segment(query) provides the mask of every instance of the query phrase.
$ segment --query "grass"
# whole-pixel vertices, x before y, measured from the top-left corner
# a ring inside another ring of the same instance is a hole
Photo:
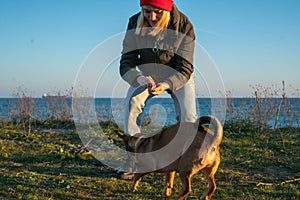
[[[139,191],[133,194],[129,191],[130,181],[119,180],[115,176],[115,170],[109,168],[90,156],[84,157],[85,151],[80,139],[72,125],[55,126],[46,126],[40,125],[30,132],[25,132],[11,123],[1,123],[0,128],[0,199],[105,199],[162,199],[161,194],[163,190],[164,178],[162,174],[150,174],[144,177],[139,187]],[[300,199],[300,158],[299,154],[300,146],[300,129],[279,129],[262,131],[251,127],[225,126],[225,130],[221,150],[222,162],[215,176],[218,187],[212,199]],[[201,172],[193,178],[193,192],[188,199],[196,199],[203,194],[206,188],[206,182]],[[181,185],[178,175],[176,175],[172,198],[165,199],[172,199],[180,193]],[[114,127],[106,123],[105,130],[116,143],[121,141],[112,134]]]

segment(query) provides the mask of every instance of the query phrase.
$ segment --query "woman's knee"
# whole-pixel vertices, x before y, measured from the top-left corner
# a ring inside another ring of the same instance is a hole
[[[145,105],[145,103],[149,96],[149,93],[146,91],[138,91],[140,92],[135,91],[132,95],[127,98],[127,104],[128,108],[127,108],[130,112],[132,111],[139,112],[141,113]]]

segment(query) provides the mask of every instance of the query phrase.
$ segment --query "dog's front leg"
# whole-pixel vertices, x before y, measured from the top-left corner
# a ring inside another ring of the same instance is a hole
[[[140,181],[143,175],[144,177],[145,173],[136,173],[136,175],[135,173],[132,181],[131,190],[132,192],[137,191],[138,186]]]
[[[180,177],[182,184],[182,192],[179,197],[178,200],[184,200],[191,192],[191,174],[183,173],[182,174],[181,172]]]
[[[164,193],[165,196],[170,196],[172,193],[173,184],[175,173],[177,171],[172,171],[174,172],[170,172],[166,173],[166,183]]]

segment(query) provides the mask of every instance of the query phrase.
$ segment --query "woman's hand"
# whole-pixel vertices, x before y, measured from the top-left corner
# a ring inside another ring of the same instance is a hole
[[[169,89],[169,85],[168,84],[164,82],[156,84],[152,78],[151,76],[140,76],[137,78],[137,82],[141,85],[145,86],[149,91],[152,95],[159,95],[165,91],[165,90]]]
[[[151,76],[140,76],[137,78],[137,82],[141,85],[144,86],[150,90],[151,91],[155,86],[156,88],[156,85],[154,81]]]
[[[151,94],[155,95],[159,95],[165,91],[165,90],[169,89],[169,85],[167,83],[163,82],[161,83],[155,84],[157,85],[150,90]]]

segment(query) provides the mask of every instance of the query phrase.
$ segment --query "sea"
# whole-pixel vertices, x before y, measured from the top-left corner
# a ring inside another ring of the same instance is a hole
[[[40,120],[56,120],[69,118],[75,121],[84,120],[83,117],[87,121],[91,118],[95,118],[99,121],[113,121],[119,124],[123,124],[125,106],[123,98],[90,98],[83,102],[78,106],[78,100],[75,107],[74,99],[67,97],[48,97],[46,98],[0,98],[0,120],[4,120],[11,121],[20,119],[23,116],[29,116],[33,119]],[[234,121],[247,121],[259,124],[261,122],[270,128],[285,127],[294,127],[298,128],[300,125],[300,98],[288,98],[284,99],[278,98],[262,98],[258,99],[252,98],[197,98],[196,101],[198,116],[207,115],[213,115],[219,118],[222,123]],[[170,98],[153,98],[148,100],[144,108],[141,117],[142,122],[146,124],[150,124],[154,126],[164,126],[176,123],[177,119],[173,100]],[[84,115],[79,114],[84,112]]]

